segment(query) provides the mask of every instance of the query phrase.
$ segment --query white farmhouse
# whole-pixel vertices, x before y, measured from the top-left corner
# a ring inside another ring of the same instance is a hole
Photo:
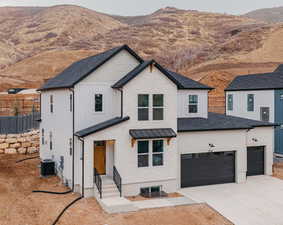
[[[272,174],[273,154],[273,123],[252,120],[212,113],[208,113],[208,93],[212,88],[204,85],[166,69],[153,60],[145,61],[126,45],[124,45],[74,63],[60,74],[43,85],[41,89],[41,139],[40,156],[42,160],[50,159],[55,161],[57,174],[61,177],[64,183],[72,188],[74,192],[79,192],[86,197],[93,196],[97,189],[102,198],[119,195],[124,196],[145,195],[163,192],[175,192],[178,188],[231,182],[244,183],[248,175]],[[264,154],[263,158],[256,158],[257,154]],[[247,154],[247,149],[251,150],[252,154]]]

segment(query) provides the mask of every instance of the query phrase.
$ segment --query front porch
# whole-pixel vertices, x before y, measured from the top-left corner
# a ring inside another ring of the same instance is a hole
[[[95,191],[97,191],[97,197],[101,198],[114,197],[122,197],[122,179],[117,169],[116,169],[114,161],[115,157],[115,140],[105,140],[103,141],[93,141],[93,179]]]

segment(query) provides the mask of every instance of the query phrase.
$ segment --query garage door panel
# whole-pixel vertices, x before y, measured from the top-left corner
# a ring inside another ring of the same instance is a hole
[[[204,185],[235,182],[235,152],[230,152],[226,153],[222,152],[218,153],[190,154],[181,156],[181,187],[187,187]]]
[[[247,150],[247,176],[262,175],[264,174],[264,147],[262,146],[258,147],[248,147]]]

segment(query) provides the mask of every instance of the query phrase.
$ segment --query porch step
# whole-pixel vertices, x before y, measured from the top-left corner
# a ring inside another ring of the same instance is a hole
[[[111,177],[106,176],[102,176],[102,198],[107,198],[120,197],[120,193],[116,185]]]

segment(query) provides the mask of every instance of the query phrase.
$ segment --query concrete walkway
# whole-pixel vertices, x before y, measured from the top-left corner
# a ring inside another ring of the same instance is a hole
[[[193,204],[196,202],[191,199],[187,197],[165,198],[159,198],[146,200],[136,201],[131,201],[125,198],[115,197],[117,198],[107,198],[99,200],[100,203],[102,207],[106,212],[111,213],[116,213],[127,212],[136,211],[144,209],[160,208],[165,207],[170,207],[184,205],[188,205]]]
[[[224,216],[236,225],[283,225],[283,218],[282,214],[283,206],[283,180],[268,176],[256,176],[252,177],[248,177],[247,183],[239,184],[232,183],[230,184],[226,184],[205,186],[181,189],[180,193],[198,202],[206,202]]]

